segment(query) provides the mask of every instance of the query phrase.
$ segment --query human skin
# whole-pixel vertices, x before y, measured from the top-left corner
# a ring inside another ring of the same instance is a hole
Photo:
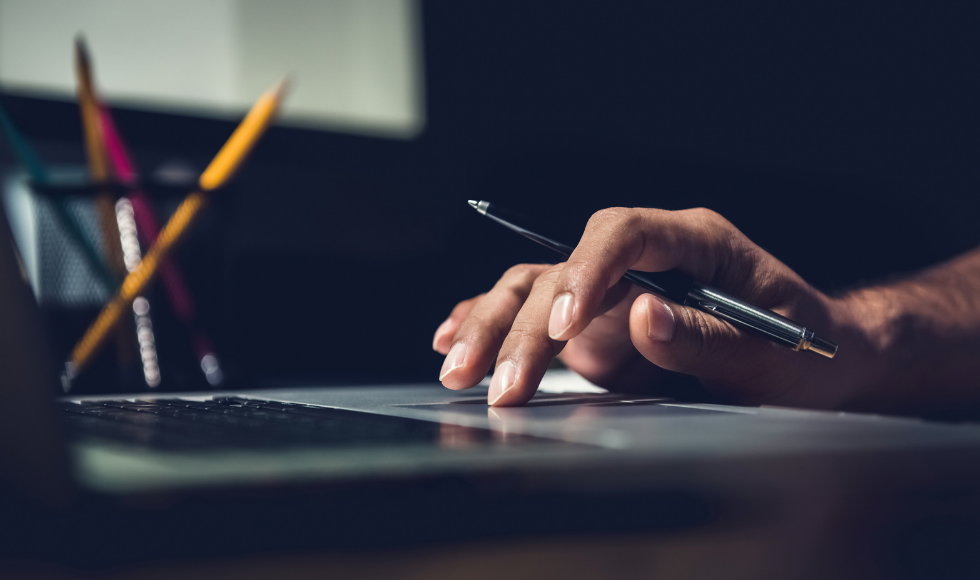
[[[883,411],[980,405],[980,251],[975,250],[902,281],[831,296],[818,291],[780,261],[760,248],[720,215],[704,208],[676,211],[641,208],[611,208],[595,213],[569,260],[557,265],[524,264],[510,268],[488,292],[459,303],[434,334],[433,349],[447,356],[439,378],[448,389],[467,389],[479,383],[497,360],[487,399],[492,406],[520,406],[530,400],[553,356],[595,384],[614,390],[655,389],[668,370],[695,376],[704,386],[725,400],[744,404]],[[794,351],[738,329],[706,313],[659,298],[620,279],[627,269],[655,272],[678,268],[702,282],[792,319],[840,346],[835,359]]]

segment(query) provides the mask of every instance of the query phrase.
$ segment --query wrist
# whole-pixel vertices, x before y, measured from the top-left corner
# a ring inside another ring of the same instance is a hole
[[[848,339],[848,348],[854,351],[844,370],[848,373],[850,389],[840,406],[857,410],[881,410],[901,407],[908,398],[908,392],[921,378],[921,354],[916,346],[920,332],[915,329],[917,316],[909,309],[910,300],[894,287],[875,287],[857,290],[835,300],[838,305],[836,312],[837,323]]]

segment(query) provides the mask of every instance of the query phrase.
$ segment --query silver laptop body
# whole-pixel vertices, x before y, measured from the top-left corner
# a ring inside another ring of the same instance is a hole
[[[17,259],[6,219],[0,219],[0,451],[3,455],[0,476],[29,493],[56,502],[68,497],[69,483],[102,493],[119,494],[240,487],[265,488],[289,484],[422,477],[448,473],[471,478],[502,472],[524,474],[538,486],[604,491],[672,486],[753,490],[764,494],[768,482],[801,476],[791,465],[818,465],[829,480],[853,475],[874,486],[873,471],[894,482],[957,472],[980,455],[980,425],[944,424],[911,419],[800,410],[722,406],[624,397],[600,392],[566,371],[550,372],[539,393],[525,408],[487,408],[485,387],[454,393],[436,384],[276,390],[119,395],[57,398],[58,405],[163,399],[209,400],[218,397],[267,400],[415,420],[431,426],[429,439],[370,444],[320,445],[314,443],[264,449],[237,448],[163,449],[96,437],[65,437],[54,405],[58,386],[53,363],[46,354],[36,305]]]

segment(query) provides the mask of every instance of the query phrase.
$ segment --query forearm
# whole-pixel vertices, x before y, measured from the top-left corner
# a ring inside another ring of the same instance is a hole
[[[854,291],[842,299],[847,305],[848,315],[860,320],[866,337],[871,371],[866,382],[847,406],[899,410],[980,406],[980,248],[900,282]]]

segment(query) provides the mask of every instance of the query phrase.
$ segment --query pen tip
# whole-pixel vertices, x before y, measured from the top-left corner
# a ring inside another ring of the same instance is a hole
[[[468,204],[472,207],[482,215],[486,215],[487,210],[490,204],[486,201],[468,200]]]

